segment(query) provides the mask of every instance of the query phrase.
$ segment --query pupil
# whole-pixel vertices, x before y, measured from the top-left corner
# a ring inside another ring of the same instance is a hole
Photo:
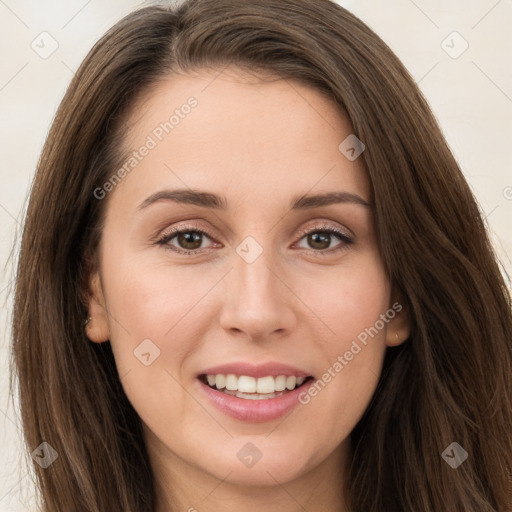
[[[195,232],[186,232],[188,233],[183,233],[179,235],[179,241],[180,245],[185,245],[186,250],[187,249],[195,249],[200,247],[201,243],[201,236],[199,233]],[[187,244],[192,244],[196,243],[196,245],[198,241],[199,243],[200,244],[196,247],[191,247]]]
[[[311,244],[312,241],[313,246],[316,248],[324,249],[329,247],[330,243],[330,235],[325,233],[321,234],[313,233],[315,234],[309,235],[309,240]],[[314,245],[318,243],[322,244],[324,245],[320,247]]]

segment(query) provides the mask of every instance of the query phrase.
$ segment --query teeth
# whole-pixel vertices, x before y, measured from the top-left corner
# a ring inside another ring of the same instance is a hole
[[[273,393],[275,390],[275,381],[274,377],[270,376],[267,377],[259,378],[258,377],[257,384],[257,392],[260,394],[266,394]],[[240,389],[238,390],[244,392],[246,390]]]
[[[226,386],[226,379],[225,375],[219,374],[214,376],[215,380],[215,385],[219,390],[225,388]]]
[[[261,379],[256,380],[256,378],[248,376],[239,376],[238,381],[236,389],[241,392],[248,393],[255,393],[257,390],[259,394],[265,391],[261,391],[260,388],[259,382]]]
[[[224,393],[240,398],[252,400],[262,400],[274,398],[280,396],[284,394],[284,392],[279,392],[275,393],[265,394],[252,393],[248,394],[238,391],[230,391],[224,390]]]
[[[232,374],[228,374],[226,377],[226,382],[225,386],[227,390],[234,391],[238,390],[238,380],[236,376]]]
[[[287,380],[285,376],[279,376],[275,378],[275,390],[278,391],[284,391],[286,388],[286,380]]]
[[[233,374],[219,374],[215,375],[207,375],[206,378],[209,386],[220,390],[224,389],[229,394],[236,395],[248,393],[253,394],[246,398],[257,399],[259,395],[267,395],[261,398],[269,398],[281,395],[284,390],[292,390],[303,384],[306,379],[305,377],[286,376],[282,375],[275,377],[269,376],[258,378],[243,375],[239,377]]]
[[[290,390],[293,390],[296,386],[296,377],[292,376],[288,376],[286,380],[286,388]]]

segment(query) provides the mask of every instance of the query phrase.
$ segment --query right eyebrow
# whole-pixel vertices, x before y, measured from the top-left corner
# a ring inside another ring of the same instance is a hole
[[[138,208],[139,210],[145,208],[158,201],[166,200],[182,204],[189,204],[219,210],[227,210],[227,200],[222,196],[207,192],[182,189],[179,190],[162,190],[151,195],[140,204]]]

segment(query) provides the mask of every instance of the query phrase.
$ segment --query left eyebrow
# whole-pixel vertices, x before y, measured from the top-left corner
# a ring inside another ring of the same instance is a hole
[[[349,203],[356,204],[370,208],[373,206],[358,195],[347,192],[331,192],[333,193],[328,193],[313,195],[306,195],[296,198],[292,201],[291,210],[315,208],[332,204]]]
[[[220,196],[210,192],[183,189],[179,190],[164,190],[154,193],[143,201],[138,208],[140,210],[149,206],[154,203],[165,200],[183,204],[190,204],[202,207],[218,210],[226,210],[228,203],[224,196]],[[295,210],[311,209],[333,204],[350,203],[359,205],[370,208],[373,206],[358,195],[347,192],[333,192],[314,195],[304,195],[295,197],[291,202],[290,209]]]

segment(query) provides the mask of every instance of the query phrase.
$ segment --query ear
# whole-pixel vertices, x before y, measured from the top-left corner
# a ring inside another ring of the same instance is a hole
[[[410,316],[408,308],[405,303],[405,302],[399,294],[393,294],[393,299],[390,306],[388,316],[390,319],[387,325],[386,334],[386,345],[391,347],[400,345],[408,339],[410,334]],[[392,311],[395,313],[391,319]]]
[[[86,326],[86,335],[92,342],[101,343],[109,340],[110,334],[108,318],[100,276],[97,271],[90,276],[89,285],[88,298],[87,298],[89,317],[90,319]]]

